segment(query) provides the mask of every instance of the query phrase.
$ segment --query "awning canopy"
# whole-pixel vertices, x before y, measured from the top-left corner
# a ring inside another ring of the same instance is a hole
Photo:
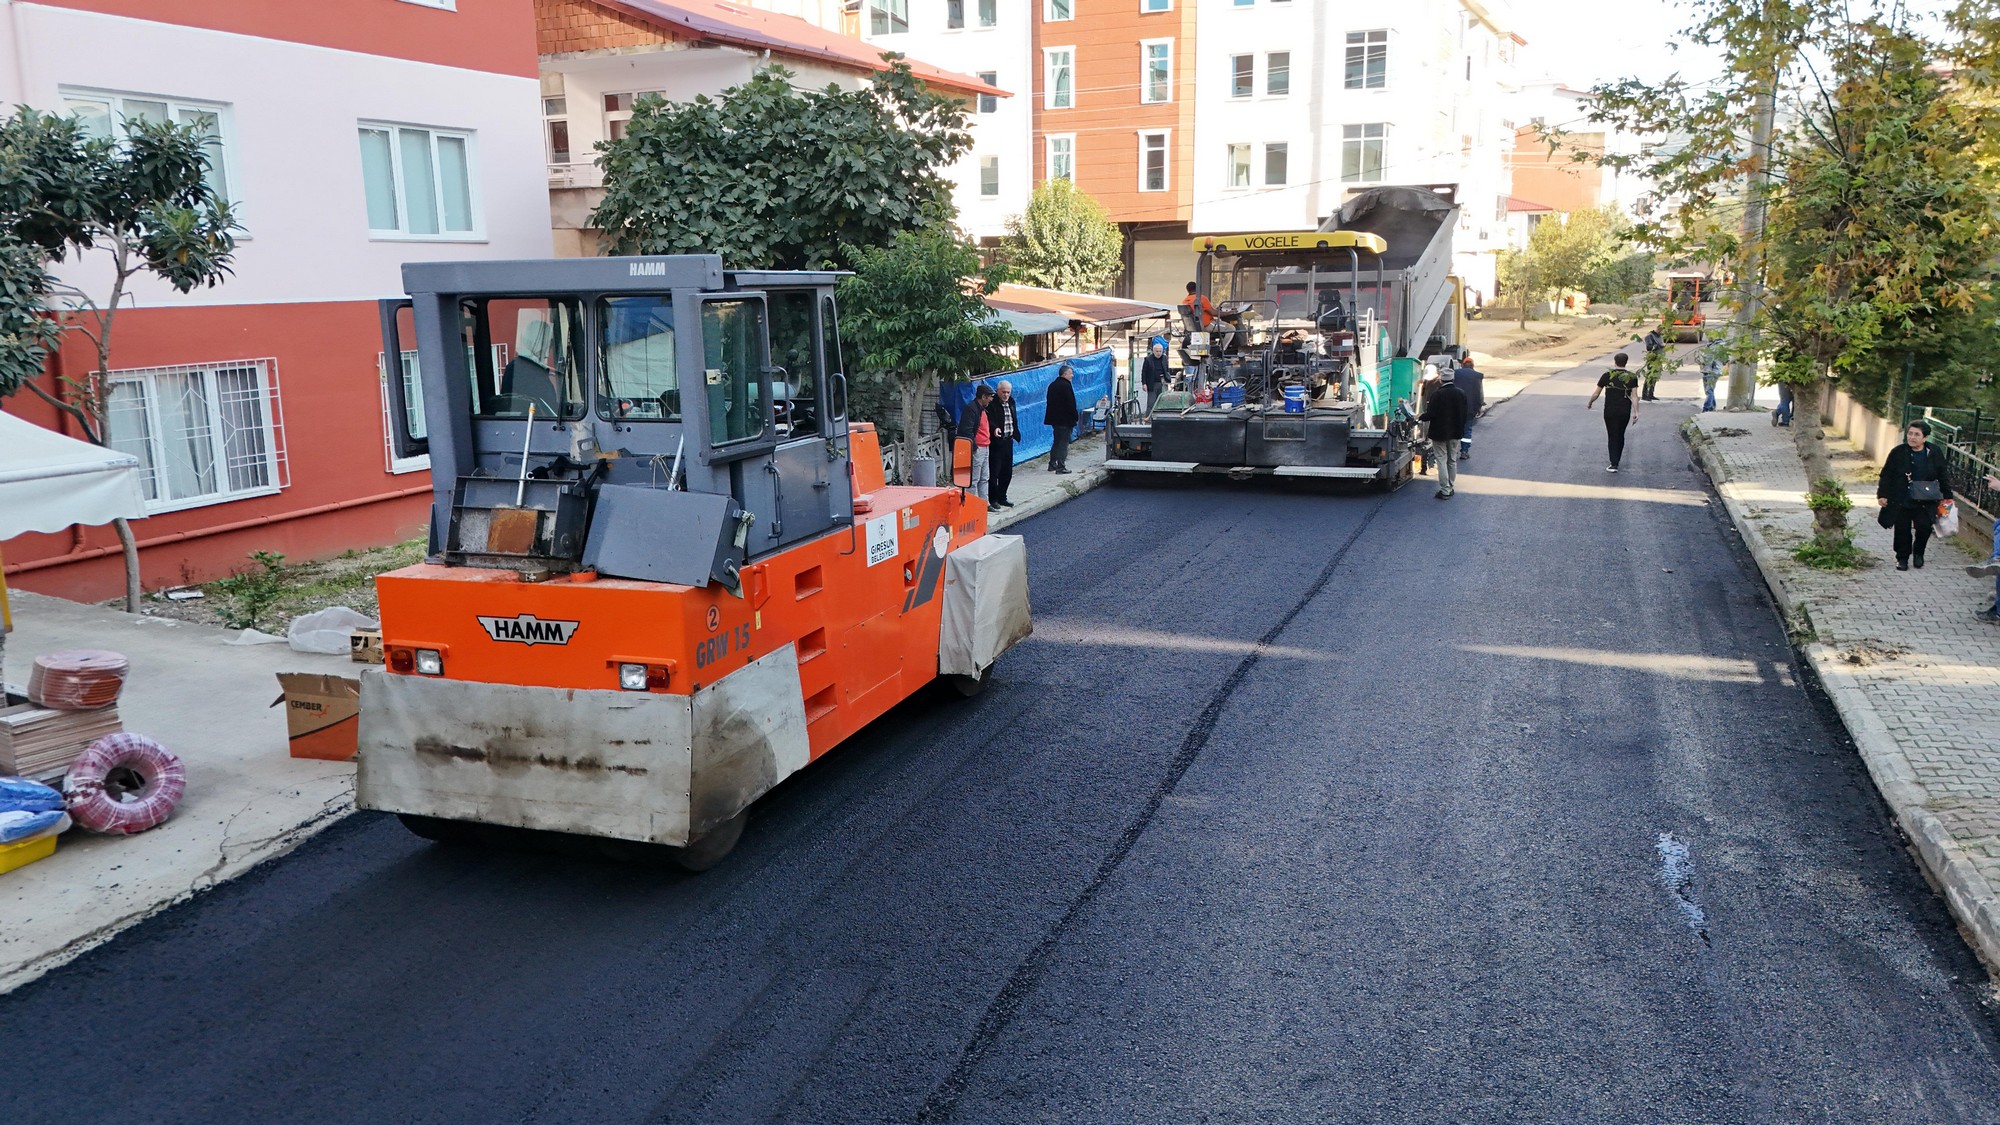
[[[1067,331],[1070,322],[1068,318],[1057,314],[1024,312],[992,307],[989,302],[990,320],[1007,325],[1022,337]]]
[[[985,298],[988,306],[1003,314],[1023,314],[1062,318],[1063,325],[1042,331],[1058,331],[1072,323],[1098,327],[1109,327],[1171,314],[1174,307],[1149,302],[1075,293],[1015,284],[1003,284]]]
[[[0,542],[27,532],[56,532],[75,524],[99,525],[121,518],[142,518],[146,515],[138,460],[134,456],[101,447],[48,430],[20,418],[0,413]]]

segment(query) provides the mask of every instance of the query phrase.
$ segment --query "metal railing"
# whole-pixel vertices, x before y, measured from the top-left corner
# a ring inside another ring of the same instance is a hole
[[[901,442],[885,434],[881,452],[882,462],[886,481],[893,484],[907,484],[911,482],[901,474],[900,453]],[[928,460],[935,464],[943,458],[945,435],[941,432],[920,436],[915,445],[914,456],[917,461]]]

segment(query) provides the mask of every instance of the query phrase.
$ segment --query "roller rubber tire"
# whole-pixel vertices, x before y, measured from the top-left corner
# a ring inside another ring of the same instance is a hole
[[[992,667],[991,665],[977,677],[955,674],[948,674],[944,678],[961,697],[972,698],[982,695],[992,678]]]
[[[747,810],[743,810],[730,819],[715,826],[703,837],[685,846],[673,849],[672,863],[681,869],[693,873],[700,873],[711,869],[723,861],[734,849],[741,837],[748,818]]]
[[[480,835],[479,826],[468,822],[411,814],[395,814],[407,830],[424,839],[437,843],[459,845],[479,842]]]

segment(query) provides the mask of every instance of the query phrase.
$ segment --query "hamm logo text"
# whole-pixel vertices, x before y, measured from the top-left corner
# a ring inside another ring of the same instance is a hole
[[[579,621],[543,620],[529,614],[522,614],[514,617],[478,616],[477,619],[493,641],[520,643],[531,646],[538,644],[566,645],[579,626]]]

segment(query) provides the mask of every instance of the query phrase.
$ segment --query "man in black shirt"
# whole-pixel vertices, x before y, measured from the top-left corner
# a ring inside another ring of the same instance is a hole
[[[1463,393],[1455,385],[1449,368],[1444,371],[1442,382],[1434,385],[1426,397],[1420,419],[1428,424],[1426,433],[1432,443],[1433,455],[1438,471],[1439,488],[1434,495],[1441,500],[1455,495],[1456,468],[1460,457],[1459,441],[1464,437],[1469,405]]]
[[[1064,364],[1059,368],[1058,377],[1052,381],[1047,391],[1044,410],[1044,421],[1052,430],[1052,445],[1049,460],[1049,471],[1059,474],[1068,474],[1067,453],[1072,433],[1080,418],[1073,388],[1073,370],[1070,364]]]
[[[1604,414],[1607,433],[1609,460],[1607,472],[1618,473],[1623,454],[1626,427],[1637,419],[1634,394],[1639,382],[1638,377],[1627,369],[1628,355],[1622,352],[1614,356],[1614,369],[1606,371],[1600,378],[1585,408],[1592,408],[1600,395],[1605,395],[1606,407]]]

